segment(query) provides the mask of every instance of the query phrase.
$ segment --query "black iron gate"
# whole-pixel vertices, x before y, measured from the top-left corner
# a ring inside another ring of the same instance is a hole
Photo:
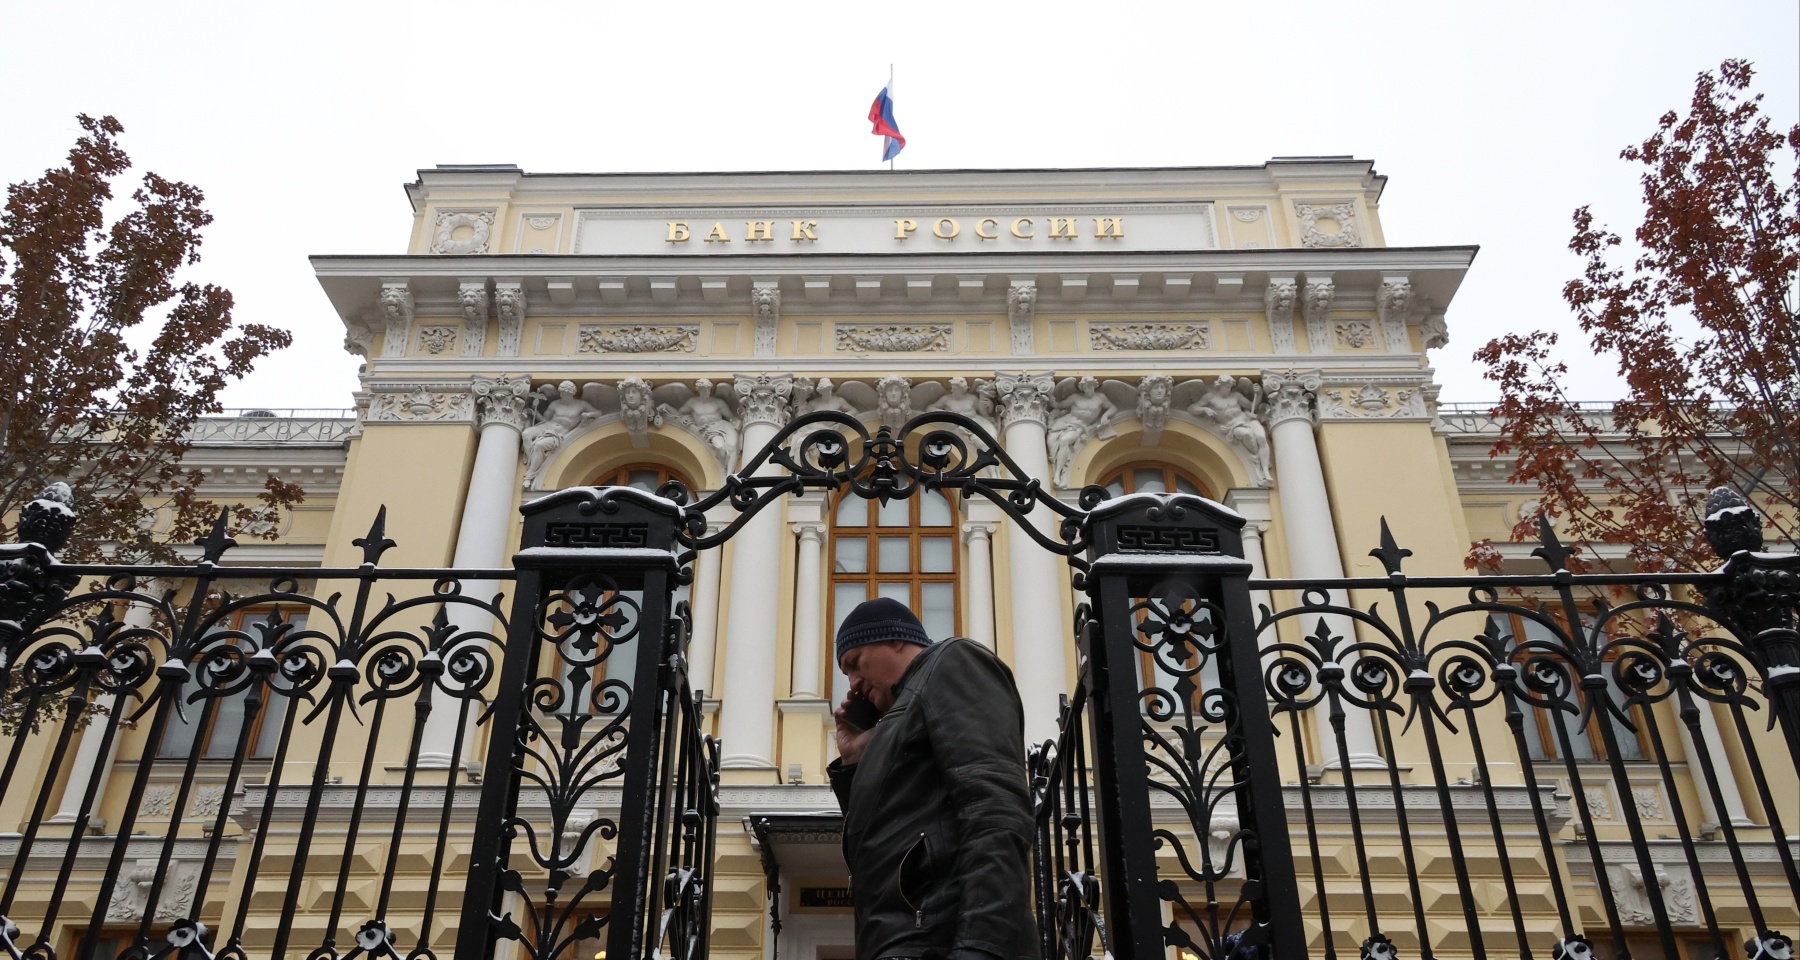
[[[382,569],[389,541],[377,516],[357,567],[306,570],[228,565],[223,519],[189,567],[60,566],[50,556],[67,524],[54,492],[22,520],[29,544],[0,548],[0,649],[7,681],[0,815],[23,828],[0,839],[0,949],[12,957],[413,957],[513,955],[558,960],[601,945],[612,958],[705,957],[717,812],[717,754],[686,676],[687,611],[675,598],[692,561],[783,496],[813,488],[889,500],[930,488],[993,500],[1039,545],[1068,558],[1080,598],[1073,641],[1081,661],[1058,738],[1031,751],[1039,830],[1036,889],[1045,957],[1199,958],[1459,956],[1787,956],[1779,926],[1800,922],[1791,785],[1800,779],[1800,562],[1726,542],[1724,571],[1683,577],[1573,577],[1546,529],[1544,577],[1409,578],[1402,549],[1383,531],[1384,578],[1319,582],[1251,580],[1235,513],[1195,496],[1084,491],[1068,504],[1025,475],[976,422],[939,412],[872,434],[854,417],[824,411],[792,421],[719,490],[698,502],[685,489],[576,488],[528,504],[522,549],[508,570]],[[701,517],[721,504],[739,516],[709,537]],[[1024,520],[1040,508],[1059,518],[1055,537]],[[105,790],[104,777],[131,777],[127,790]]]

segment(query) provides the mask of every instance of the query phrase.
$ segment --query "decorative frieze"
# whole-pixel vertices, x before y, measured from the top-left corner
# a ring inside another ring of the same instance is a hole
[[[419,328],[418,347],[420,352],[431,355],[441,355],[450,351],[456,343],[458,334],[456,327],[449,325],[428,325]]]
[[[523,284],[519,282],[496,282],[493,295],[495,311],[498,319],[498,339],[496,345],[496,355],[502,357],[515,357],[520,355],[523,329],[527,308],[527,300]]]
[[[836,327],[836,350],[851,352],[942,352],[950,350],[953,325],[945,324],[886,325],[878,324],[841,324]]]
[[[698,324],[662,325],[623,325],[583,324],[578,329],[577,352],[594,354],[613,353],[696,352],[700,328]]]
[[[1189,323],[1090,323],[1089,328],[1090,348],[1097,351],[1123,350],[1140,351],[1204,350],[1212,348],[1211,323],[1203,320]]]
[[[1036,284],[1015,283],[1008,290],[1008,317],[1012,350],[1015,355],[1029,355],[1035,353],[1034,332],[1035,304],[1038,291]]]
[[[1299,294],[1294,278],[1290,277],[1271,277],[1265,289],[1264,303],[1272,350],[1277,355],[1290,355],[1296,352],[1292,321]]]
[[[388,382],[373,384],[366,413],[362,419],[368,422],[473,422],[475,415],[475,406],[468,385],[457,382]]]
[[[1422,389],[1419,384],[1385,385],[1374,382],[1364,382],[1359,384],[1336,386],[1321,390],[1318,395],[1319,416],[1326,420],[1369,419],[1400,419],[1425,418],[1428,414]]]
[[[1348,201],[1333,203],[1310,203],[1295,201],[1295,207],[1302,233],[1302,246],[1308,248],[1346,248],[1360,245],[1355,219],[1354,204]]]
[[[463,327],[462,356],[480,357],[484,354],[489,306],[489,297],[486,280],[461,280],[458,290],[458,297],[464,318]]]
[[[483,254],[487,252],[494,222],[494,214],[490,211],[439,211],[436,216],[431,251],[436,254],[466,255],[473,254]],[[464,229],[469,232],[459,236]]]

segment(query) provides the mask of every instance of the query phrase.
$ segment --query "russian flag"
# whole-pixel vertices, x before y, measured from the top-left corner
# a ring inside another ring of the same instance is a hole
[[[888,88],[884,87],[873,101],[869,113],[869,119],[873,126],[872,133],[882,135],[885,139],[882,160],[893,160],[905,146],[906,140],[899,130],[894,115],[893,103]]]

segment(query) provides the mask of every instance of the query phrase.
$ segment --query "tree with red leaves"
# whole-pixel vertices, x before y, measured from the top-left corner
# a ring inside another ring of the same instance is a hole
[[[1533,485],[1564,540],[1623,546],[1633,571],[1700,570],[1716,564],[1701,530],[1707,492],[1715,486],[1733,486],[1761,508],[1774,534],[1792,542],[1800,491],[1800,334],[1796,289],[1800,252],[1800,124],[1777,132],[1749,89],[1753,71],[1748,62],[1729,59],[1714,73],[1700,73],[1688,116],[1666,113],[1653,136],[1620,155],[1643,166],[1644,219],[1634,234],[1639,254],[1627,268],[1613,263],[1624,241],[1594,221],[1588,207],[1575,211],[1571,249],[1585,259],[1584,273],[1563,291],[1595,353],[1616,358],[1628,395],[1607,409],[1584,408],[1571,399],[1566,366],[1554,358],[1557,335],[1543,331],[1499,337],[1474,354],[1503,396],[1491,412],[1503,431],[1491,455],[1513,458],[1512,482]],[[1485,540],[1470,552],[1468,566],[1496,568],[1501,553]],[[1515,541],[1536,540],[1538,517],[1526,516],[1511,533]]]
[[[178,280],[180,271],[198,262],[202,228],[211,222],[199,188],[147,172],[131,195],[133,205],[109,225],[105,213],[115,182],[132,166],[116,139],[124,130],[114,118],[80,116],[83,131],[63,166],[11,187],[0,221],[0,399],[0,543],[14,539],[17,511],[50,483],[64,480],[74,489],[77,518],[64,560],[164,561],[174,558],[173,544],[190,542],[210,524],[221,508],[199,497],[200,473],[182,465],[191,429],[201,416],[220,411],[219,391],[250,373],[256,361],[291,342],[288,332],[262,324],[233,325],[231,293],[221,287]],[[234,526],[271,519],[304,496],[300,489],[270,476],[256,504],[238,507]]]

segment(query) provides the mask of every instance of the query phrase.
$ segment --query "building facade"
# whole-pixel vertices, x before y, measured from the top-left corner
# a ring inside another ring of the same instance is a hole
[[[1440,406],[1430,358],[1451,339],[1448,314],[1475,248],[1389,245],[1378,215],[1384,179],[1365,161],[1316,157],[1235,168],[540,176],[508,166],[435,167],[407,187],[415,225],[404,254],[314,257],[315,272],[364,367],[353,416],[260,412],[208,422],[194,457],[223,497],[274,468],[309,491],[277,541],[245,544],[235,561],[350,569],[366,557],[365,532],[384,506],[389,567],[505,568],[521,540],[521,505],[563,488],[605,484],[715,491],[797,414],[832,409],[891,429],[928,410],[968,414],[1043,488],[1071,503],[1091,484],[1121,493],[1187,491],[1242,515],[1244,551],[1256,578],[1336,579],[1384,576],[1383,560],[1366,553],[1386,530],[1410,551],[1409,572],[1459,574],[1472,540],[1504,537],[1530,503],[1489,457],[1482,414]],[[933,494],[888,503],[807,492],[757,515],[694,565],[689,676],[724,747],[711,949],[722,957],[850,957],[845,877],[824,769],[833,756],[831,711],[845,689],[830,655],[835,623],[860,599],[889,595],[913,605],[934,635],[964,634],[996,650],[1017,675],[1032,743],[1056,737],[1059,703],[1082,669],[1069,638],[1079,602],[1066,568],[993,504]],[[1700,728],[1725,771],[1719,792],[1663,771],[1642,750],[1582,755],[1598,772],[1585,802],[1597,830],[1622,837],[1629,803],[1645,822],[1672,822],[1671,804],[1709,823],[1769,824],[1765,799],[1794,803],[1794,784],[1760,785],[1738,728],[1710,712]],[[1283,782],[1332,784],[1363,761],[1384,770],[1395,749],[1371,719],[1356,716],[1340,738],[1314,723],[1281,761]],[[97,818],[114,823],[134,795],[148,821],[159,815],[121,775],[149,751],[142,733],[118,735],[113,778],[94,790]],[[217,737],[216,723],[183,742],[199,762],[144,777],[159,802],[186,776],[217,811],[224,774],[193,738]],[[425,726],[417,756],[456,768],[482,756],[479,735],[449,721]],[[1380,855],[1359,865],[1347,848],[1330,860],[1349,890],[1361,871],[1383,871],[1384,896],[1408,899],[1399,862]],[[1784,886],[1772,842],[1753,856],[1761,883]],[[68,814],[90,785],[65,769],[60,796]],[[1542,731],[1547,783],[1562,773],[1554,731]],[[1579,833],[1561,781],[1559,836]],[[234,905],[228,883],[202,893],[222,913]],[[1605,762],[1630,760],[1626,794]],[[1540,894],[1525,912],[1554,918],[1554,906]],[[9,794],[0,816],[30,819]],[[1499,912],[1505,899],[1490,882],[1481,895]],[[1038,534],[1054,536],[1053,518],[1037,510]],[[707,522],[723,530],[735,515],[721,508]],[[1414,868],[1444,883],[1444,866]]]

